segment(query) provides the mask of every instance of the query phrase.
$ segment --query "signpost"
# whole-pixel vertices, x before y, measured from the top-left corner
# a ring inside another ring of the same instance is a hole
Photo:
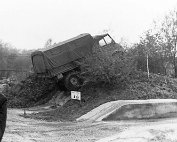
[[[75,99],[80,101],[80,106],[81,104],[81,92],[75,91],[71,91],[71,99]]]
[[[81,100],[81,92],[75,91],[71,91],[71,99],[74,99]]]

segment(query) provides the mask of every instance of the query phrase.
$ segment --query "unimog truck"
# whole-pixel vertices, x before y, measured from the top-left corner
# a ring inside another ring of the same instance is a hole
[[[82,59],[92,52],[93,46],[96,45],[102,46],[103,48],[108,45],[112,45],[114,46],[118,45],[114,41],[109,34],[98,35],[93,37],[89,34],[85,33],[65,41],[55,44],[49,49],[42,51],[43,50],[33,52],[31,55],[34,73],[39,77],[45,77],[54,78],[58,80],[58,81],[62,81],[67,90],[78,90],[82,85],[84,81],[80,77],[80,65],[76,62]]]

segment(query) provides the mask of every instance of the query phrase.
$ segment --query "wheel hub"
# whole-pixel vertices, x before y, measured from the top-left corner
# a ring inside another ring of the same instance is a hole
[[[70,81],[73,85],[78,85],[78,80],[75,78],[71,78]]]

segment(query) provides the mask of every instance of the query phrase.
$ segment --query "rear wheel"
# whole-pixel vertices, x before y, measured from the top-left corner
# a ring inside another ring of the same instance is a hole
[[[69,90],[72,91],[78,91],[76,90],[80,89],[81,85],[82,87],[83,81],[80,77],[79,74],[79,72],[71,72],[67,74],[64,80],[65,87]]]

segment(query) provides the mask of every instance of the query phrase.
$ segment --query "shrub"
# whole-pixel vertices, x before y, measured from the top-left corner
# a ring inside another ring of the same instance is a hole
[[[82,74],[94,82],[104,82],[105,84],[114,85],[121,81],[126,80],[129,75],[135,68],[136,67],[134,57],[131,53],[124,51],[116,50],[110,46],[105,47],[95,46],[94,46],[92,54],[91,54],[84,59],[81,63],[81,66]]]

